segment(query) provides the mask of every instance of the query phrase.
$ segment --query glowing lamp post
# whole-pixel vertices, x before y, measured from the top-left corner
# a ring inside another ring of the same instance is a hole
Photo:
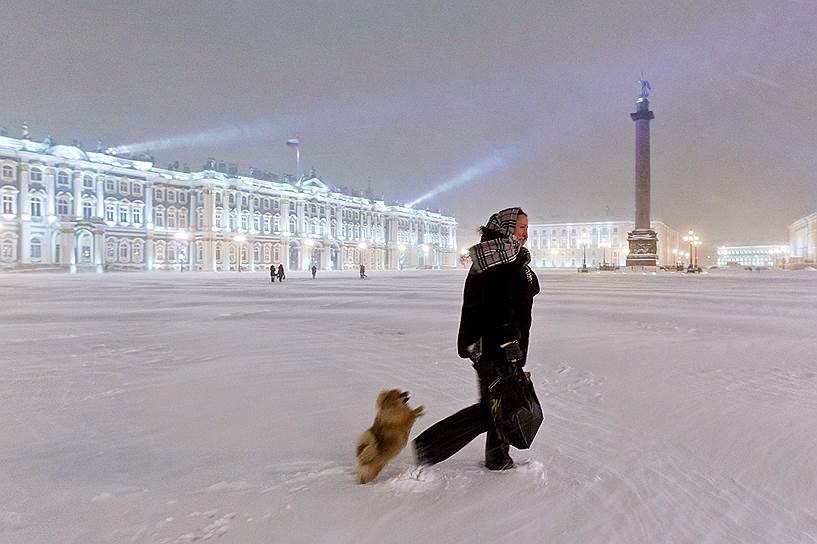
[[[589,239],[585,233],[578,243],[582,246],[583,252],[582,266],[579,270],[579,272],[586,273],[590,272],[586,265],[586,248],[589,243]]]
[[[690,257],[687,272],[694,272],[698,264],[692,262],[695,261],[695,252],[694,247],[700,245],[701,245],[700,238],[694,234],[694,230],[690,229],[687,236],[683,236],[683,241],[689,243],[689,255]]]
[[[403,268],[404,263],[405,259],[405,254],[406,246],[403,244],[399,244],[398,247],[399,253],[398,260],[398,264],[399,270],[402,270]]]
[[[314,240],[310,239],[305,239],[304,244],[308,249],[310,261],[310,269],[312,264],[314,263],[314,259],[313,248],[315,244]]]
[[[247,241],[247,237],[241,234],[237,234],[233,239],[234,241],[238,243],[237,259],[238,261],[238,271],[241,272],[241,256],[242,244]]]
[[[180,241],[180,244],[184,250],[184,257],[180,264],[180,268],[183,272],[186,264],[189,270],[190,266],[189,247],[188,241],[191,235],[185,231],[183,232],[177,232],[174,234],[174,238]]]

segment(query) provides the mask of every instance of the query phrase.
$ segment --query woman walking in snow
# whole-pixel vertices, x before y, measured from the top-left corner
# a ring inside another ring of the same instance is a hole
[[[417,460],[420,465],[435,464],[450,457],[482,433],[486,433],[485,466],[492,470],[503,470],[515,467],[509,453],[509,445],[502,440],[497,432],[490,412],[488,387],[501,373],[505,373],[514,365],[521,367],[525,365],[528,348],[533,298],[539,291],[538,279],[529,266],[530,253],[523,247],[527,239],[528,217],[522,209],[514,207],[501,210],[490,217],[487,225],[481,228],[481,242],[468,250],[473,262],[465,283],[462,310],[457,343],[460,357],[470,358],[477,373],[481,401],[440,421],[419,435],[413,443]]]

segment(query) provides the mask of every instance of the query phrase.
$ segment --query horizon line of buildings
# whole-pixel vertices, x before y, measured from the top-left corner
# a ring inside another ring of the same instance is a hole
[[[86,152],[77,146],[55,145],[49,137],[44,142],[0,136],[0,269],[27,267],[61,267],[70,270],[254,270],[280,264],[291,270],[305,270],[314,265],[323,270],[351,269],[363,264],[373,269],[434,268],[456,267],[462,250],[457,248],[457,220],[451,216],[351,194],[325,184],[314,172],[298,180],[292,177],[277,178],[266,172],[259,179],[219,167],[211,158],[200,172],[156,168],[150,157],[127,158],[100,152]],[[528,244],[534,268],[574,268],[583,264],[625,266],[629,247],[627,235],[635,227],[633,220],[570,221],[540,222],[530,219]],[[774,266],[784,263],[817,263],[817,212],[791,223],[788,244],[724,246],[710,248],[718,265],[732,263]],[[664,267],[691,260],[680,233],[662,221],[653,220],[650,227],[658,234],[658,263]]]
[[[186,172],[157,168],[150,160],[137,160],[99,152],[86,152],[77,146],[55,145],[49,137],[43,142],[0,136],[0,268],[60,266],[74,272],[81,270],[257,270],[280,264],[291,270],[305,270],[314,265],[323,270],[352,269],[362,264],[374,269],[400,269],[406,267],[455,267],[458,259],[455,217],[340,192],[313,174],[299,179],[268,180],[213,170]]]

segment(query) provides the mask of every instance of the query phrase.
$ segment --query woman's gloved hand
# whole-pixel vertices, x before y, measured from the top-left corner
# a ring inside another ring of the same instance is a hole
[[[505,359],[508,365],[512,365],[521,366],[524,359],[524,355],[521,349],[518,341],[513,341],[500,346],[503,350]]]

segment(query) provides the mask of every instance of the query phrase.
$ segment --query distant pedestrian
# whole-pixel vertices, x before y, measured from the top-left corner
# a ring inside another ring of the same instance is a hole
[[[367,278],[367,276],[365,272],[365,266],[362,264],[360,264],[359,268],[360,278],[362,279]]]
[[[279,282],[283,282],[283,281],[286,277],[284,272],[284,268],[282,262],[278,267],[278,278]]]
[[[313,264],[311,268],[312,278],[315,279],[317,269],[316,265]]]
[[[277,276],[275,265],[274,264],[270,266],[270,275],[271,283],[275,283],[275,280]]]

